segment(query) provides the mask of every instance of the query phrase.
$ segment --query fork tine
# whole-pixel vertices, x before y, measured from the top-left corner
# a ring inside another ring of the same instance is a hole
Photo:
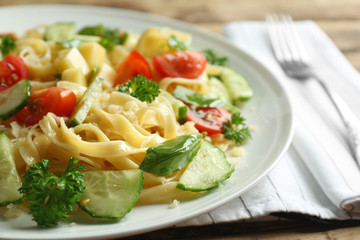
[[[270,40],[272,44],[272,48],[276,57],[279,61],[284,61],[289,59],[288,51],[284,50],[284,40],[283,35],[281,30],[281,26],[279,23],[279,19],[277,15],[272,14],[268,14],[267,16],[266,14],[266,22],[268,26],[267,28],[268,30]]]
[[[301,40],[301,38],[296,26],[295,25],[293,21],[291,16],[287,14],[284,14],[282,17],[284,22],[286,22],[287,30],[287,31],[289,34],[289,44],[291,44],[294,52],[298,57],[299,61],[306,62],[306,63],[309,62],[309,57]]]
[[[292,61],[300,63],[301,61],[308,62],[308,57],[306,53],[305,49],[301,43],[299,34],[290,15],[286,14],[280,14],[279,16],[275,14],[266,15],[266,23],[267,21],[269,35],[275,55],[278,60],[282,62],[288,62]]]
[[[297,62],[300,60],[300,54],[297,43],[295,40],[296,38],[294,33],[295,31],[295,27],[291,18],[289,15],[281,14],[279,18],[279,24],[281,24],[281,29],[284,39],[285,39],[283,44],[285,45],[288,50],[291,57],[291,60]]]

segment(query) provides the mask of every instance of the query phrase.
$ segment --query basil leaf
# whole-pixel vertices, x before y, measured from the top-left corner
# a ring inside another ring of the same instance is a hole
[[[173,139],[166,141],[158,146],[148,148],[147,152],[144,159],[139,168],[146,172],[152,173],[161,176],[168,176],[175,172],[184,168],[194,157],[197,153],[200,147],[203,134],[199,134],[185,135],[179,136]]]
[[[220,107],[224,106],[224,102],[221,100],[217,98],[212,98],[206,95],[203,95],[191,90],[181,86],[177,86],[174,92],[173,93],[174,97],[175,97],[185,102],[190,104],[195,107],[201,106],[202,107]]]

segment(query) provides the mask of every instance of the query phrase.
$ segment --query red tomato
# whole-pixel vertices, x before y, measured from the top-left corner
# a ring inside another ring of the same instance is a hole
[[[16,121],[27,126],[33,125],[37,123],[49,112],[51,112],[60,117],[65,116],[69,116],[73,110],[75,106],[76,102],[76,96],[71,90],[55,87],[51,87],[46,89],[33,92],[30,97],[30,99],[27,106],[18,113],[15,116]]]
[[[0,91],[6,89],[10,87],[19,81],[23,79],[28,77],[28,70],[26,65],[22,58],[18,56],[14,55],[8,55],[4,60],[0,61]]]
[[[200,76],[204,70],[206,66],[207,62],[206,58],[199,52],[180,51],[178,52],[171,53],[155,56],[152,61],[154,67],[159,74],[163,77],[180,77],[190,79],[194,79]]]
[[[150,66],[146,59],[138,52],[134,50],[130,52],[130,53],[124,60],[120,65],[117,71],[118,74],[115,80],[113,85],[114,87],[127,81],[140,74],[144,76],[144,77],[148,79],[152,79],[152,71]]]
[[[0,33],[0,36],[9,36],[15,40],[18,40],[18,37],[16,33],[8,32],[4,33],[6,32],[2,33]]]
[[[200,131],[198,132],[206,132],[210,135],[223,132],[222,131],[222,127],[225,122],[231,119],[231,115],[225,108],[207,107],[197,107],[196,110],[192,110],[188,108],[186,121],[191,121],[195,123],[195,127]]]

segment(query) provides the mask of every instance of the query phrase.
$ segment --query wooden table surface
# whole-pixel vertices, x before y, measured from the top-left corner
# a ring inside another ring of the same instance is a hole
[[[146,12],[169,17],[189,22],[215,32],[221,33],[223,24],[230,21],[253,20],[263,20],[266,13],[290,13],[295,20],[310,19],[314,21],[325,31],[356,69],[360,70],[360,0],[354,0],[150,0],[70,0],[66,1],[14,0],[0,0],[0,6],[5,6],[23,4],[55,3],[97,5],[115,7]],[[129,239],[210,239],[214,240],[225,239],[231,239],[252,240],[256,239],[277,240],[287,239],[294,240],[303,240],[308,239],[325,240],[346,239],[344,240],[360,239],[360,222],[347,222],[328,224],[318,223],[304,219],[293,220],[246,222],[208,226],[202,227],[170,228],[132,237]]]

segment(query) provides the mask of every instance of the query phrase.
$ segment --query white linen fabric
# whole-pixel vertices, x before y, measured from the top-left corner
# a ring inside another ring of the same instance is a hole
[[[291,213],[302,214],[324,220],[341,220],[360,219],[360,172],[359,167],[353,157],[346,141],[346,132],[342,122],[330,100],[317,82],[312,80],[300,82],[294,79],[287,77],[275,59],[269,42],[265,22],[232,22],[224,25],[224,34],[235,44],[254,56],[270,70],[279,80],[288,92],[295,112],[295,132],[293,141],[288,151],[278,165],[267,174],[260,182],[236,199],[221,207],[201,216],[182,223],[175,226],[203,225],[259,218],[274,213]],[[346,59],[326,34],[313,21],[300,21],[295,23],[299,28],[305,47],[309,50],[311,59],[315,68],[323,80],[343,98],[356,115],[360,118],[360,75]]]

